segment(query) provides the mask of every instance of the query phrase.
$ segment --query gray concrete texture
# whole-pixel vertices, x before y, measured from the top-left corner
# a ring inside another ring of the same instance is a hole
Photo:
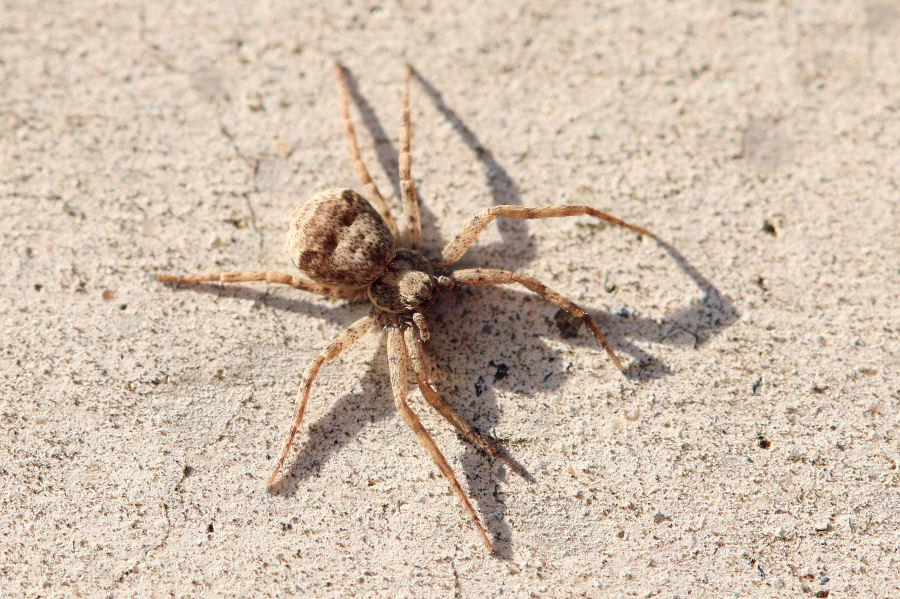
[[[0,566],[1,597],[375,596],[396,597],[900,596],[900,350],[899,343],[900,6],[894,0],[814,2],[297,2],[266,2],[3,2],[0,11]],[[422,202],[426,253],[432,256],[477,211],[493,204],[586,203],[653,230],[663,243],[583,217],[492,225],[461,262],[526,271],[587,306],[628,368],[621,375],[583,327],[573,339],[555,319],[556,309],[519,288],[472,289],[445,295],[430,315],[436,388],[466,419],[501,443],[535,478],[531,484],[473,448],[413,393],[410,400],[450,462],[498,546],[489,557],[441,475],[395,412],[390,396],[383,335],[373,334],[321,370],[298,441],[273,492],[265,484],[288,424],[300,372],[321,348],[367,309],[268,284],[173,289],[153,281],[152,274],[272,268],[291,270],[282,244],[288,215],[300,201],[329,186],[361,188],[348,162],[332,71],[335,60],[347,65],[362,153],[382,191],[396,196],[401,65],[412,64],[413,172]]]

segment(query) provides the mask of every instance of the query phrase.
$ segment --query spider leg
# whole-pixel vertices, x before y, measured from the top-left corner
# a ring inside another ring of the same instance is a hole
[[[427,322],[423,314],[419,312],[415,312],[412,316],[412,320],[419,332],[419,337],[423,342],[429,340],[430,336],[430,332],[428,327]]]
[[[415,187],[411,177],[411,167],[412,159],[410,151],[411,139],[411,132],[409,102],[409,89],[410,67],[405,64],[403,72],[402,101],[402,109],[399,139],[400,150],[399,157],[399,172],[404,212],[407,222],[406,234],[408,247],[412,249],[419,249],[421,245],[421,227],[418,203]]]
[[[449,482],[452,490],[473,522],[481,539],[490,552],[492,545],[475,511],[457,480],[455,474],[423,425],[408,405],[406,398],[408,390],[407,383],[407,354],[401,334],[396,325],[388,329],[387,347],[391,384],[395,405],[406,423],[418,439],[444,476]]]
[[[428,376],[426,367],[422,357],[424,353],[424,343],[417,337],[412,329],[405,329],[404,338],[409,357],[420,389],[427,402],[471,442],[487,453],[499,459],[512,470],[529,481],[529,476],[519,465],[514,462],[495,444],[483,437],[470,425],[463,419],[442,399],[428,382]]]
[[[378,320],[374,311],[368,315],[358,320],[331,342],[307,367],[303,373],[296,401],[290,430],[285,440],[284,446],[277,463],[268,481],[268,486],[272,485],[287,456],[302,419],[312,383],[322,365],[335,357],[358,341],[375,325]]]
[[[243,271],[237,272],[205,273],[182,275],[154,275],[157,281],[173,284],[186,283],[214,282],[225,283],[264,281],[271,283],[283,284],[315,294],[336,299],[358,299],[365,296],[365,290],[351,289],[343,287],[323,285],[302,277],[295,276],[275,271]]]
[[[336,63],[335,67],[340,107],[344,125],[346,139],[354,169],[358,177],[366,188],[369,198],[391,232],[395,240],[399,241],[400,238],[398,228],[388,205],[375,184],[361,157],[354,127],[349,115],[349,95],[347,87],[345,71],[342,65]]]
[[[536,207],[526,207],[511,205],[497,205],[483,210],[470,221],[443,250],[441,266],[446,267],[458,261],[487,225],[491,223],[498,216],[519,220],[537,219],[581,215],[587,214],[620,226],[628,228],[639,233],[653,237],[652,233],[640,227],[629,224],[617,218],[588,206],[580,205],[555,205]]]
[[[520,273],[497,269],[476,268],[456,271],[450,275],[450,279],[459,284],[473,286],[496,285],[518,283],[524,286],[551,303],[565,310],[575,317],[583,320],[600,344],[604,348],[620,371],[624,371],[622,364],[608,343],[587,312],[567,298],[543,284],[536,278]]]

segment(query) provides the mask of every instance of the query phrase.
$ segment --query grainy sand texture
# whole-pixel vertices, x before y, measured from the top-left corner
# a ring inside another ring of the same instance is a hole
[[[453,2],[12,2],[0,9],[0,597],[900,597],[900,168],[900,6],[895,1]],[[382,334],[379,330],[321,369],[292,454],[272,491],[265,486],[287,430],[300,373],[318,351],[368,309],[265,283],[174,288],[153,281],[153,274],[292,268],[283,247],[288,216],[299,202],[326,188],[362,188],[349,163],[332,70],[336,60],[347,66],[353,117],[368,168],[399,214],[397,163],[402,65],[412,64],[413,172],[421,201],[426,255],[433,256],[477,211],[494,204],[584,203],[650,229],[660,241],[583,217],[492,224],[459,264],[526,271],[587,307],[627,367],[621,374],[583,326],[574,333],[553,307],[519,287],[479,288],[444,294],[430,314],[435,387],[475,428],[497,440],[534,478],[529,483],[458,436],[414,391],[409,400],[453,466],[497,548],[488,556],[441,474],[394,411]]]

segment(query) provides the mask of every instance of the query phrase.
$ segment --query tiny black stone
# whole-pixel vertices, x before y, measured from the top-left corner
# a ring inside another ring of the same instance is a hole
[[[758,377],[756,381],[753,383],[751,388],[752,390],[752,394],[755,396],[759,395],[759,391],[762,385],[762,377]]]
[[[503,379],[507,376],[508,372],[508,366],[503,363],[496,363],[492,360],[490,360],[489,365],[494,367],[496,370],[493,380],[495,382]]]

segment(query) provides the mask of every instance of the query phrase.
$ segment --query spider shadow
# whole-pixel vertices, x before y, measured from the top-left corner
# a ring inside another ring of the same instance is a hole
[[[410,64],[411,77],[419,82],[437,110],[451,125],[465,144],[483,165],[487,184],[494,204],[521,205],[521,198],[517,188],[508,173],[454,110],[447,106],[440,92]],[[350,70],[344,67],[344,71],[350,96],[361,116],[364,125],[375,143],[375,149],[379,164],[390,180],[395,198],[401,198],[398,168],[399,154],[368,101],[360,93],[357,80]],[[525,221],[500,218],[496,223],[502,238],[499,242],[479,245],[479,251],[489,253],[496,258],[497,266],[512,269],[522,266],[536,255],[536,248]],[[439,252],[447,242],[439,235],[434,214],[422,200],[427,194],[428,181],[416,180],[413,172],[419,199],[419,208],[424,240],[432,247],[425,249],[427,255],[430,251]],[[415,145],[411,150],[415,156]]]
[[[442,95],[433,84],[410,64],[411,76],[420,83],[434,106],[449,123],[483,166],[487,185],[494,205],[522,205],[521,197],[516,185],[506,170],[497,160],[491,151],[487,148],[454,110],[447,105]],[[490,254],[498,267],[515,270],[527,263],[536,256],[537,252],[533,237],[529,234],[527,221],[508,219],[498,219],[495,223],[501,235],[501,241],[485,244],[480,244],[479,251]],[[444,246],[443,239],[439,245]]]
[[[316,421],[303,426],[306,430],[306,439],[296,439],[294,447],[299,449],[287,468],[283,472],[280,480],[270,491],[284,497],[294,496],[301,482],[320,473],[323,465],[343,447],[356,437],[368,425],[389,417],[396,411],[391,400],[391,392],[383,339],[380,339],[378,348],[369,360],[365,375],[359,381],[362,390],[345,395],[332,404],[326,413]]]
[[[459,414],[483,435],[490,435],[502,423],[499,397],[519,397],[532,404],[535,393],[553,398],[578,374],[569,360],[559,359],[546,340],[560,340],[560,333],[553,319],[554,306],[528,291],[500,286],[457,289],[458,298],[448,298],[433,309],[434,323],[430,354],[436,366],[434,387]],[[506,468],[465,442],[466,452],[462,459],[463,471],[479,512],[494,541],[494,554],[507,561],[513,557],[512,535],[505,517],[505,495],[501,486],[510,474]],[[594,310],[592,315],[617,353],[632,353],[635,365],[624,375],[630,378],[650,379],[665,376],[669,369],[659,367],[631,342],[631,338],[672,343],[669,331],[679,320],[663,323],[647,318],[626,317]],[[620,375],[596,340],[584,327],[574,337],[564,342],[593,351],[605,377],[614,379]],[[678,313],[685,321],[697,324],[711,302],[705,298],[691,308]],[[542,406],[534,408],[536,415],[558,411],[569,405],[563,395],[559,400],[544,400]],[[500,441],[501,447],[513,454],[514,445],[528,438]],[[455,323],[450,332],[442,335],[442,322]],[[713,326],[712,322],[702,320],[704,326]],[[679,337],[677,343],[689,344]]]
[[[434,308],[435,323],[429,355],[433,365],[433,386],[449,405],[483,436],[494,439],[503,451],[515,461],[515,446],[521,439],[496,439],[496,427],[502,429],[502,411],[514,408],[508,404],[501,409],[498,397],[512,395],[530,401],[529,395],[536,391],[551,395],[565,384],[567,377],[561,376],[570,366],[555,358],[544,339],[554,336],[549,326],[545,330],[534,323],[540,310],[546,310],[549,317],[553,310],[532,294],[499,287],[475,289],[465,288],[458,290],[459,301],[447,300]],[[517,475],[496,459],[485,454],[466,441],[462,441],[465,451],[460,460],[470,494],[494,544],[494,556],[507,561],[513,558],[513,536],[506,518],[504,482]],[[522,309],[505,310],[510,306],[532,303],[538,314],[524,314]],[[537,482],[524,463],[525,481]],[[543,356],[536,360],[522,359],[522,353]],[[481,304],[501,308],[480,310],[471,306]],[[444,329],[442,322],[454,323],[452,328]],[[547,411],[554,408],[545,404]]]
[[[396,411],[393,405],[383,338],[382,334],[377,349],[369,360],[365,375],[360,380],[361,391],[348,394],[336,401],[322,417],[306,426],[306,439],[294,443],[300,448],[279,481],[269,492],[284,497],[294,497],[301,482],[320,473],[323,465],[341,449],[357,437],[366,426],[389,417]],[[505,480],[506,468],[497,460],[476,449],[457,433],[457,438],[470,449],[462,459],[464,472],[490,535],[499,541],[495,546],[495,554],[510,559],[509,540],[512,534],[503,515],[505,511],[502,500],[498,496],[498,482]],[[411,432],[403,441],[424,459],[429,458]],[[480,405],[476,413],[492,422],[497,422],[497,415]],[[423,401],[412,408],[419,414],[431,408]],[[482,471],[495,466],[501,470],[499,476],[487,475]],[[473,416],[461,410],[462,416],[471,422]],[[483,480],[488,480],[492,491],[487,492]],[[526,472],[526,479],[533,483],[533,478]],[[447,498],[455,506],[448,491]],[[450,425],[441,419],[440,425]],[[409,382],[414,386],[412,374]],[[456,404],[451,397],[449,404]]]
[[[659,321],[651,319],[631,319],[630,337],[653,343],[699,348],[715,335],[735,322],[739,315],[734,305],[723,296],[717,288],[672,245],[653,235],[656,243],[673,259],[680,270],[689,277],[702,293],[702,297]],[[628,378],[641,381],[664,376],[670,373],[667,367],[629,341],[624,341],[620,347],[634,357],[634,363],[624,372]]]
[[[631,363],[623,373],[629,380],[644,381],[665,377],[672,373],[667,365],[635,343],[655,344],[698,349],[720,331],[732,324],[740,316],[733,304],[675,248],[660,238],[652,236],[657,245],[666,252],[684,274],[688,276],[701,292],[702,296],[684,307],[658,320],[652,318],[636,317],[628,310],[612,313],[587,309],[616,353],[631,355]],[[592,345],[596,341],[589,335],[582,335],[573,341],[578,344]]]
[[[616,354],[631,356],[630,364],[623,373],[628,379],[640,381],[662,378],[671,374],[670,367],[636,343],[699,348],[720,331],[732,324],[740,314],[736,309],[705,276],[700,273],[680,252],[668,243],[654,236],[655,241],[700,290],[703,295],[688,305],[660,319],[637,317],[629,311],[609,312],[585,307]],[[509,305],[520,307],[531,298],[547,305],[548,323],[554,307],[532,293],[515,287],[482,287],[477,291],[478,299],[469,299],[468,305],[480,304],[484,306]],[[596,339],[582,329],[567,341],[587,349],[600,349]],[[569,331],[558,324],[546,331],[546,336],[569,337]],[[523,326],[530,331],[534,326],[526,322]],[[463,288],[469,293],[473,293],[472,288]]]
[[[732,304],[725,299],[714,285],[705,277],[673,246],[654,235],[653,239],[676,263],[703,293],[702,299],[660,321],[606,313],[595,316],[598,326],[609,325],[613,332],[611,341],[613,348],[631,355],[634,363],[624,372],[629,379],[644,380],[663,377],[670,373],[668,367],[627,339],[634,338],[653,343],[664,343],[672,345],[690,345],[677,332],[682,331],[693,340],[693,347],[697,348],[718,331],[734,322],[739,314]],[[452,126],[483,165],[494,204],[521,204],[521,198],[516,186],[506,171],[453,109],[446,104],[441,93],[414,67],[410,65],[412,77],[418,81],[436,108]],[[503,239],[493,244],[478,244],[477,251],[483,254],[490,254],[493,265],[515,270],[536,256],[536,250],[532,235],[528,234],[528,222],[509,219],[495,220]]]
[[[359,112],[364,125],[374,142],[376,156],[381,167],[387,176],[393,189],[393,198],[396,200],[402,197],[399,176],[399,154],[389,136],[374,111],[371,105],[361,93],[357,79],[348,67],[341,64],[350,97]],[[396,212],[401,209],[398,202],[391,207],[392,212]]]
[[[526,396],[531,389],[547,394],[565,385],[572,364],[555,358],[542,339],[560,337],[551,317],[554,307],[532,293],[507,287],[486,287],[477,290],[478,299],[471,297],[477,292],[469,287],[458,291],[470,295],[470,301],[442,302],[434,311],[437,332],[443,319],[457,324],[450,336],[435,335],[432,341],[433,355],[441,367],[435,385],[440,394],[445,387],[455,387],[453,373],[458,371],[472,373],[469,380],[476,377],[474,391],[455,389],[444,397],[465,419],[483,434],[498,422],[498,403],[495,389]],[[700,346],[737,319],[737,310],[681,253],[664,241],[656,239],[660,246],[692,280],[703,293],[702,297],[661,320],[590,310],[592,316],[617,354],[626,353],[632,357],[632,363],[623,374],[630,379],[643,381],[668,376],[669,368],[635,344],[632,340],[676,346]],[[495,555],[502,559],[512,559],[512,537],[505,517],[505,505],[499,486],[505,477],[483,473],[485,457],[468,443],[462,465],[469,487],[494,541]],[[460,345],[468,345],[469,339],[485,336],[498,336],[497,328],[503,329],[509,321],[516,329],[508,334],[509,339],[496,342],[478,343],[464,352],[459,351]],[[600,360],[607,360],[605,353],[590,333],[582,329],[570,343],[597,351]],[[546,360],[532,361],[523,369],[522,356],[537,345],[538,355],[550,355]],[[502,312],[472,308],[478,304],[485,306],[514,306],[510,317],[503,322]],[[546,311],[544,328],[535,322],[542,310]],[[477,319],[465,318],[472,312],[490,314]],[[515,345],[517,349],[512,354],[504,352],[502,348]],[[620,375],[612,366],[609,370],[611,378]],[[535,314],[529,314],[524,306],[534,306]],[[554,410],[554,406],[544,405],[545,410]]]
[[[282,311],[315,316],[331,323],[344,324],[349,321],[341,315],[341,310],[329,309],[345,307],[352,308],[359,305],[342,300],[332,306],[326,306],[303,299],[294,299],[270,294],[269,290],[234,284],[223,285],[215,283],[161,283],[176,290],[187,289],[219,297],[248,300]]]

